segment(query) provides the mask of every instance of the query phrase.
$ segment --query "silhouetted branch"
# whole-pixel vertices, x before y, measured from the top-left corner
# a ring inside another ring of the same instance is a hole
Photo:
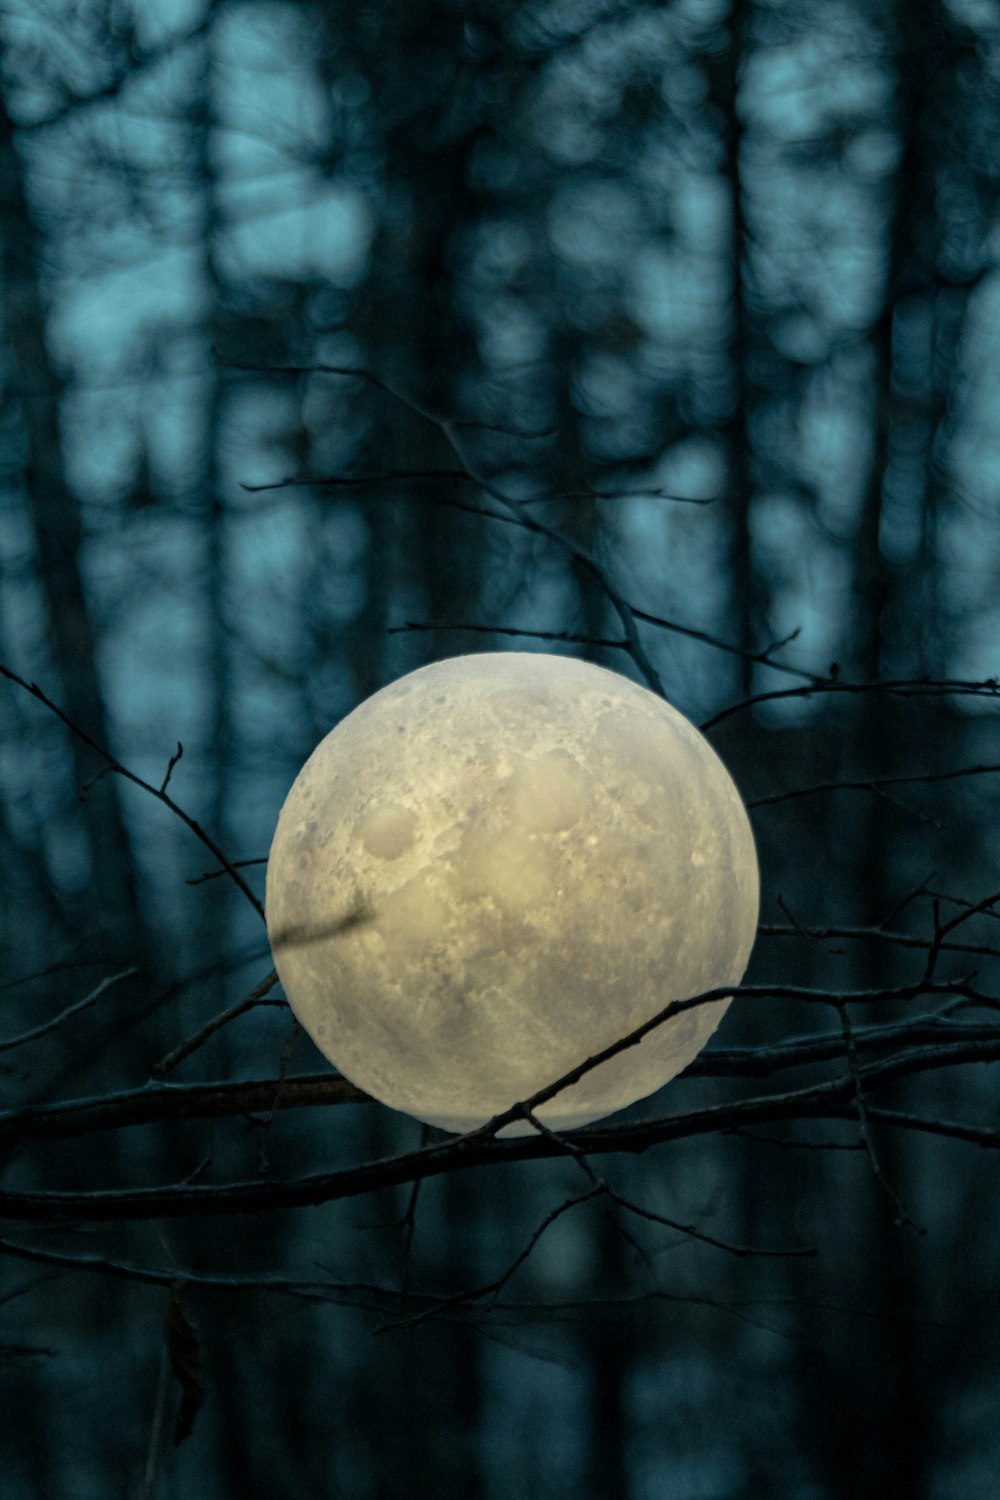
[[[433,480],[455,481],[467,484],[476,483],[464,469],[432,469],[377,471],[358,474],[291,476],[261,484],[240,483],[240,487],[244,492],[256,494],[295,488],[353,488],[388,483]]]
[[[174,769],[183,755],[183,746],[179,741],[176,750],[169,759],[164,778],[160,786],[159,791],[161,795],[166,792],[170,780]]]
[[[584,572],[593,578],[617,614],[625,631],[629,653],[648,686],[660,696],[665,696],[662,682],[640,639],[636,626],[636,620],[694,639],[728,653],[801,677],[812,683],[822,680],[817,674],[776,661],[772,654],[778,643],[761,652],[750,652],[703,631],[643,610],[628,602],[590,551],[566,532],[529,514],[526,507],[539,498],[525,499],[508,495],[491,479],[482,473],[470,457],[459,434],[464,423],[441,414],[364,367],[325,364],[256,366],[226,361],[230,367],[263,373],[299,375],[313,373],[355,378],[369,383],[435,427],[463,465],[462,473],[502,506],[505,518],[558,544]],[[280,481],[277,485],[245,486],[259,491],[305,481]],[[483,512],[496,519],[494,512]]]
[[[913,934],[885,929],[879,926],[859,927],[840,926],[806,929],[801,924],[795,923],[787,927],[771,924],[762,924],[758,929],[758,937],[805,937],[822,945],[834,940],[883,942],[890,945],[925,951],[933,945],[933,940]],[[1000,948],[988,945],[948,942],[943,937],[938,946],[939,950],[1000,958]],[[840,953],[846,950],[832,947],[829,952]]]
[[[70,1139],[97,1132],[173,1120],[246,1116],[269,1107],[275,1087],[275,1079],[235,1082],[213,1082],[132,1090],[0,1113],[0,1150],[31,1141]],[[844,1055],[843,1037],[831,1032],[768,1046],[708,1050],[699,1055],[685,1070],[684,1077],[736,1077],[764,1079],[782,1071],[841,1059]],[[1000,1041],[1000,1028],[994,1024],[960,1024],[936,1015],[852,1030],[857,1052],[868,1054],[881,1049],[929,1045],[962,1048],[962,1060],[970,1043]],[[282,1109],[325,1107],[374,1102],[365,1092],[339,1074],[326,1073],[286,1079],[282,1091]]]
[[[902,697],[983,697],[995,699],[1000,697],[1000,683],[995,677],[977,681],[957,679],[928,680],[920,679],[898,679],[882,681],[851,682],[832,675],[825,679],[819,679],[800,687],[761,692],[722,709],[699,726],[703,733],[707,733],[727,719],[752,707],[765,703],[833,694],[857,695],[879,693]]]
[[[236,368],[256,368],[260,373],[295,374],[317,373],[360,379],[380,390],[435,427],[458,458],[465,473],[513,519],[526,530],[545,537],[560,546],[582,570],[593,578],[618,616],[626,635],[629,653],[647,684],[660,696],[665,696],[661,680],[638,635],[636,620],[642,620],[668,630],[672,630],[738,655],[748,655],[741,648],[719,641],[706,632],[683,626],[639,609],[628,602],[595,558],[583,544],[557,527],[527,513],[527,502],[500,489],[495,482],[481,472],[470,457],[460,436],[460,423],[435,411],[418,399],[396,387],[366,368],[318,363],[306,366],[291,365],[254,367],[238,364]],[[816,675],[778,663],[764,653],[749,653],[752,659],[812,680]]]
[[[246,1116],[268,1108],[274,1095],[275,1079],[145,1087],[0,1114],[0,1151],[30,1141],[73,1139],[100,1131],[173,1121]],[[333,1072],[287,1079],[281,1101],[283,1109],[371,1102],[370,1097],[342,1076]]]
[[[574,1208],[597,1197],[604,1189],[599,1185],[593,1185],[587,1191],[563,1201],[547,1213],[533,1231],[527,1242],[499,1276],[475,1288],[436,1299],[420,1312],[384,1325],[376,1330],[378,1334],[412,1328],[446,1311],[490,1298],[492,1305],[516,1272],[530,1257],[540,1240],[551,1225]]]
[[[290,1181],[261,1183],[257,1181],[84,1191],[0,1192],[0,1218],[56,1222],[67,1219],[105,1221],[262,1212],[334,1201],[452,1171],[558,1156],[563,1148],[545,1136],[497,1137],[496,1132],[519,1116],[521,1104],[497,1116],[478,1130],[402,1155]],[[851,1074],[781,1093],[720,1104],[654,1120],[587,1127],[564,1134],[587,1155],[609,1152],[640,1153],[667,1141],[713,1133],[736,1126],[792,1119],[856,1117],[856,1077]],[[963,1063],[996,1061],[1000,1056],[1000,1039],[958,1042],[907,1050],[859,1067],[858,1075],[869,1092],[897,1079]],[[757,990],[713,991],[677,1006],[685,1008],[735,994],[751,997],[779,996],[828,1005],[888,1002],[912,997],[913,988],[835,995],[799,990]],[[606,1058],[609,1048],[526,1102],[532,1110]],[[982,1131],[975,1137],[980,1144],[1000,1145],[1000,1132]],[[932,985],[930,992],[955,995],[963,987],[958,984]],[[615,1046],[635,1045],[633,1034]],[[661,1024],[675,1009],[657,1019]]]
[[[219,1030],[251,1009],[266,1003],[285,1005],[283,1001],[266,1002],[266,997],[278,982],[277,972],[273,969],[247,995],[211,1019],[198,1032],[175,1047],[155,1064],[151,1071],[151,1077],[161,1080],[181,1062],[202,1046]]]
[[[672,503],[702,507],[716,504],[718,497],[699,497],[678,495],[661,487],[637,487],[632,489],[604,490],[591,488],[575,490],[563,489],[537,496],[525,497],[520,503],[530,505],[577,499],[615,501],[637,498],[663,499]]]
[[[201,873],[201,875],[195,877],[187,878],[184,883],[191,886],[202,884],[219,878],[229,873],[224,869],[220,869]],[[263,856],[249,859],[232,861],[233,868],[240,869],[267,864],[267,856]]]
[[[30,682],[0,663],[0,675],[29,693],[68,728],[72,734],[102,759],[109,774],[115,774],[146,792],[164,805],[183,822],[230,876],[263,920],[264,912],[262,904],[213,838],[166,792],[167,776],[162,786],[157,787],[126,767],[106,749],[95,741],[87,731],[72,721],[44,692],[37,684]]]
[[[566,1133],[553,1131],[525,1106],[522,1116],[531,1123],[538,1133],[551,1140],[574,1159],[590,1180],[614,1205],[624,1211],[740,1258],[757,1257],[797,1258],[815,1256],[817,1249],[813,1246],[785,1248],[762,1248],[735,1244],[704,1232],[692,1223],[684,1223],[642,1206],[613,1189],[594,1169],[586,1154]]]
[[[852,1035],[850,1019],[846,1006],[839,1006],[839,1011],[846,1054],[854,1086],[858,1122],[859,1138],[869,1160],[874,1178],[893,1204],[895,1209],[895,1222],[897,1229],[909,1225],[922,1234],[927,1232],[916,1225],[897,1194],[887,1180],[869,1128],[866,1097],[857,1054]]]
[[[492,625],[461,623],[420,622],[407,621],[403,624],[389,627],[386,634],[396,634],[422,632],[452,632],[475,633],[544,640],[554,642],[582,644],[598,648],[629,650],[629,641],[622,639],[603,639],[567,632],[522,629]]]
[[[47,1021],[26,1032],[12,1038],[0,1040],[0,1053],[14,1049],[33,1041],[50,1033],[72,1017],[89,1008],[110,988],[125,979],[138,973],[138,968],[130,967],[113,976],[106,978],[84,997],[69,1006]]]
[[[400,1303],[400,1293],[371,1283],[326,1281],[282,1275],[220,1273],[188,1270],[178,1266],[162,1267],[148,1266],[98,1254],[80,1254],[55,1250],[47,1247],[28,1246],[0,1238],[0,1253],[20,1260],[61,1268],[66,1271],[90,1273],[157,1287],[181,1286],[202,1291],[230,1294],[251,1291],[288,1295],[312,1301],[326,1301],[385,1309],[387,1305]]]
[[[878,777],[865,780],[850,780],[826,782],[761,797],[747,803],[748,808],[755,809],[807,796],[840,791],[876,792],[887,787],[940,782],[973,776],[1000,772],[1000,763],[987,763],[932,773],[915,773],[907,775]]]

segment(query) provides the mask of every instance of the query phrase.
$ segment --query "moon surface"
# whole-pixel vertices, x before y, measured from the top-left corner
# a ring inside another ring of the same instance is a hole
[[[751,827],[739,793],[704,736],[662,699],[618,674],[571,657],[506,651],[446,659],[412,672],[366,699],[323,739],[296,778],[280,813],[267,868],[266,911],[275,964],[290,1005],[318,1047],[350,1081],[387,1105],[452,1132],[470,1130],[531,1095],[677,999],[740,982],[753,944],[758,915],[759,875]],[[565,1089],[537,1112],[550,1129],[572,1128],[609,1114],[653,1092],[684,1068],[706,1044],[730,1002],[725,1000],[685,1011]]]

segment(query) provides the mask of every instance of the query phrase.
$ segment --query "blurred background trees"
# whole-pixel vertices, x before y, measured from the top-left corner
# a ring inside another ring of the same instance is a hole
[[[763,923],[750,980],[859,990],[911,983],[941,925],[982,902],[937,958],[937,974],[996,978],[996,776],[952,773],[995,763],[1000,582],[1000,278],[997,257],[1000,19],[988,0],[616,3],[278,0],[4,0],[0,24],[0,658],[156,787],[181,741],[169,790],[235,860],[261,860],[287,786],[318,739],[365,694],[428,659],[483,648],[575,650],[636,676],[601,575],[634,605],[641,642],[674,704],[707,729],[751,804],[764,872]],[[2,1224],[3,1241],[58,1255],[243,1277],[328,1275],[353,1288],[333,1300],[193,1289],[171,1304],[166,1286],[0,1255],[3,1496],[293,1496],[741,1500],[977,1500],[994,1492],[1000,1292],[991,1152],[872,1119],[867,1150],[854,1123],[806,1122],[696,1137],[600,1166],[634,1201],[738,1246],[817,1245],[816,1259],[736,1256],[595,1201],[555,1222],[495,1307],[462,1303],[408,1330],[374,1332],[407,1312],[396,1292],[455,1294],[500,1274],[553,1203],[581,1187],[571,1162],[525,1163],[280,1214],[87,1226]],[[0,1054],[6,1111],[143,1087],[165,1053],[251,989],[270,967],[259,918],[177,818],[119,777],[14,684],[0,680],[0,886],[3,1037],[17,1037],[115,977],[93,1004],[40,1039]],[[4,1190],[293,1176],[417,1146],[417,1125],[374,1106],[270,1109],[4,1147]],[[169,1076],[176,1082],[315,1074],[321,1062],[281,1006],[259,1006],[216,1033]],[[884,1107],[991,1126],[995,1083],[979,1065],[901,1081],[877,1095]],[[727,1054],[841,1026],[793,1004],[733,1005],[715,1044]],[[365,380],[316,371],[318,365],[361,368],[458,421],[471,467],[562,540],[505,517],[418,411]],[[632,1113],[638,1118],[740,1097],[769,1085],[702,1067]],[[189,1440],[170,1447],[183,1349],[195,1343],[205,1398]],[[949,778],[788,796],[804,788],[948,774]],[[989,1006],[954,1014],[989,1038]]]

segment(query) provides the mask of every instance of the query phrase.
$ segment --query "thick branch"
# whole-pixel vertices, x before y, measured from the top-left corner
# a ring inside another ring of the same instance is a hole
[[[563,1152],[562,1143],[548,1136],[497,1137],[491,1134],[513,1111],[495,1118],[486,1128],[400,1155],[353,1167],[283,1182],[246,1181],[223,1184],[191,1184],[78,1192],[0,1192],[0,1218],[42,1222],[73,1220],[94,1222],[250,1213],[319,1205],[466,1168],[557,1157]],[[635,1123],[596,1126],[566,1133],[573,1146],[589,1155],[620,1152],[639,1154],[656,1145],[752,1124],[799,1119],[856,1119],[857,1077],[869,1091],[900,1078],[962,1063],[1000,1060],[1000,1037],[994,1041],[911,1049],[820,1084]],[[957,1126],[955,1137],[995,1148],[1000,1146],[999,1130]],[[937,1133],[951,1134],[948,1122],[936,1122]],[[906,1116],[896,1122],[907,1126]]]
[[[100,1131],[171,1121],[245,1116],[270,1107],[277,1081],[272,1079],[141,1088],[0,1114],[0,1151],[30,1142],[74,1139]],[[738,1077],[764,1079],[784,1070],[840,1059],[844,1053],[843,1037],[833,1032],[793,1039],[773,1046],[711,1050],[700,1055],[686,1068],[684,1077]],[[865,1055],[882,1048],[916,1047],[925,1044],[963,1049],[961,1060],[967,1060],[969,1044],[1000,1041],[1000,1031],[995,1024],[959,1024],[931,1015],[891,1024],[854,1029],[856,1051]],[[370,1096],[340,1075],[327,1073],[287,1079],[282,1090],[282,1110],[373,1102]]]

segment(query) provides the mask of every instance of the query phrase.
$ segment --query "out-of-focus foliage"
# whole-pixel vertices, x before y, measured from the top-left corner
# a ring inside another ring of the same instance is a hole
[[[169,790],[235,860],[262,859],[285,791],[316,741],[367,693],[423,660],[506,645],[577,651],[636,675],[606,590],[565,544],[504,518],[413,404],[319,365],[362,368],[451,419],[476,473],[587,553],[633,607],[643,648],[673,703],[700,723],[749,697],[798,689],[723,717],[709,732],[752,805],[766,889],[753,981],[876,990],[918,978],[934,928],[995,890],[998,797],[991,773],[767,801],[816,784],[930,776],[995,763],[1000,586],[999,15],[987,0],[460,4],[458,0],[197,0],[4,0],[0,19],[0,657],[155,787],[180,740]],[[3,1500],[106,1495],[625,1500],[885,1500],[976,1500],[993,1492],[999,1318],[992,1152],[872,1121],[868,1151],[849,1120],[706,1136],[599,1163],[623,1196],[732,1246],[818,1246],[816,1259],[736,1256],[596,1199],[555,1221],[489,1313],[481,1300],[393,1332],[408,1292],[454,1294],[502,1274],[549,1210],[583,1184],[573,1161],[521,1164],[286,1213],[99,1226],[0,1224],[4,1242],[135,1266],[346,1284],[335,1301],[154,1285],[0,1256]],[[0,1055],[6,1110],[142,1087],[163,1055],[256,985],[270,966],[259,918],[229,880],[200,881],[213,861],[165,806],[115,776],[23,692],[0,680],[0,978],[4,1037],[28,1030],[122,973],[91,1005],[37,1041]],[[280,1111],[280,1096],[264,1111],[4,1147],[2,1191],[283,1178],[416,1147],[419,1127],[374,1106]],[[281,1006],[259,1006],[219,1031],[170,1075],[174,1082],[313,1074],[322,1063]],[[880,1089],[877,1106],[990,1125],[994,1072],[977,1065]],[[803,1005],[733,1005],[717,1043],[726,1050],[841,1028]],[[991,906],[958,931],[937,972],[996,986],[997,913]],[[634,1116],[693,1109],[769,1085],[694,1073]],[[182,1399],[194,1430],[176,1452],[169,1443]]]

